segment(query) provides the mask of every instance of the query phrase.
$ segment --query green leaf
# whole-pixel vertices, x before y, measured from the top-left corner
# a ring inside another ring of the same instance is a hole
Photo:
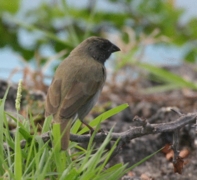
[[[187,80],[186,80],[178,75],[172,73],[168,71],[163,69],[149,64],[143,63],[139,63],[138,66],[148,71],[162,79],[162,80],[171,84],[173,84],[180,88],[186,87],[188,88],[197,89],[197,85],[194,83]]]
[[[0,12],[6,11],[7,12],[12,13],[16,13],[18,11],[20,3],[20,0],[0,0]]]
[[[32,140],[32,137],[28,131],[23,128],[19,127],[19,131],[20,133],[26,140],[28,142]]]
[[[186,62],[193,63],[195,63],[197,59],[197,53],[196,46],[192,49],[190,49],[190,51],[186,53],[184,58]]]
[[[117,114],[125,109],[129,106],[126,102],[125,104],[120,105],[103,113],[89,123],[89,125],[93,127],[98,126],[96,125],[103,121],[109,118],[110,117],[111,117],[116,114]],[[89,131],[90,130],[86,127],[85,127],[77,134],[82,134]]]

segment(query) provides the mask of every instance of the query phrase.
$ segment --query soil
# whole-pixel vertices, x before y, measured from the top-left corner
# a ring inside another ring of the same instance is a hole
[[[158,80],[151,74],[145,73],[128,66],[112,76],[108,79],[98,103],[87,117],[87,120],[94,118],[99,114],[111,108],[124,103],[128,103],[130,107],[117,115],[110,118],[102,124],[102,128],[108,130],[115,125],[114,132],[121,132],[128,129],[132,126],[136,126],[136,122],[132,120],[136,116],[146,119],[151,123],[163,123],[176,120],[179,116],[175,113],[168,110],[172,107],[176,108],[182,113],[191,113],[197,111],[197,91],[186,88],[176,89],[164,92],[148,93],[150,89],[147,88],[157,87],[165,83]],[[122,178],[124,180],[158,180],[197,180],[197,129],[193,126],[195,122],[187,125],[180,130],[180,139],[179,148],[184,157],[183,160],[183,168],[181,174],[175,173],[172,161],[173,154],[169,147],[167,151],[159,152],[151,158],[135,168]],[[165,146],[169,146],[172,142],[172,133],[163,133],[159,134],[149,135],[134,139],[123,146],[121,152],[109,163],[113,164],[119,162],[127,163],[128,167],[133,165],[154,152]],[[43,101],[45,96],[43,92],[36,90],[32,93],[29,93],[28,90],[23,93],[29,98],[24,98],[22,102],[25,110],[29,106],[38,107],[34,109],[34,114],[43,114],[44,112]],[[193,81],[197,78],[197,74],[193,67],[185,64],[184,65],[171,68],[167,67],[163,67],[181,76],[188,80]],[[11,86],[7,100],[6,107],[8,111],[14,111],[14,106],[16,90],[16,86]],[[0,81],[0,98],[2,98],[7,86],[6,81]],[[39,117],[36,121],[42,125],[43,117]],[[131,78],[133,73],[136,73],[137,70],[138,75],[135,79]],[[124,76],[124,78],[120,80],[120,76]],[[25,115],[25,111],[20,112]],[[9,129],[14,129],[14,124],[13,126]]]

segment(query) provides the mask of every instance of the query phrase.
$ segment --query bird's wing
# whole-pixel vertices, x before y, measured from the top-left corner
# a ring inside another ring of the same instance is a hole
[[[94,73],[97,75],[87,78],[82,77],[84,76],[78,76],[78,79],[75,79],[75,81],[71,83],[71,85],[69,89],[64,93],[61,92],[64,90],[64,86],[63,88],[62,85],[63,80],[61,79],[53,79],[52,83],[49,88],[48,91],[46,100],[45,111],[45,115],[48,116],[52,114],[60,113],[59,114],[59,116],[65,119],[68,119],[74,116],[83,105],[96,94],[99,88],[102,88],[103,84],[105,80],[105,69],[103,66],[102,71],[97,72],[99,73]],[[98,78],[98,74],[102,75],[103,78]]]
[[[53,79],[53,80],[49,88],[47,93],[47,97],[45,103],[45,116],[48,116],[52,114],[55,114],[57,111],[61,101],[61,93],[60,93],[62,81],[61,79]]]
[[[103,83],[103,81],[97,81],[90,79],[92,80],[90,80],[86,82],[74,82],[72,86],[64,98],[62,103],[61,106],[60,114],[59,115],[63,118],[68,119],[74,116],[83,105],[97,93],[98,89],[102,87]]]

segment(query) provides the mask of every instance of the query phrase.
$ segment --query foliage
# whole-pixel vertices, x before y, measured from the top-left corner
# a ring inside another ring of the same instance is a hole
[[[197,85],[196,83],[189,80],[187,80],[181,77],[166,70],[161,68],[156,67],[152,65],[144,63],[140,63],[139,66],[140,67],[146,70],[147,70],[152,73],[150,77],[152,77],[152,80],[157,81],[161,83],[161,85],[156,86],[148,88],[143,89],[142,91],[145,93],[153,93],[160,92],[164,91],[177,89],[182,88],[189,88],[195,90],[197,89]]]
[[[48,144],[44,144],[39,138],[37,130],[32,119],[28,120],[26,119],[14,118],[13,116],[9,115],[17,124],[17,129],[15,135],[15,139],[14,141],[10,135],[6,113],[3,111],[6,95],[2,100],[0,108],[1,110],[0,116],[2,120],[0,137],[1,143],[6,142],[12,149],[12,150],[8,148],[6,149],[1,148],[1,152],[0,156],[1,164],[0,173],[3,178],[12,179],[43,179],[47,178],[54,179],[65,179],[65,177],[71,179],[100,179],[109,177],[109,179],[117,179],[121,177],[126,171],[126,165],[118,164],[114,166],[107,169],[103,169],[106,165],[107,161],[112,153],[114,148],[116,147],[116,142],[114,145],[111,150],[112,151],[106,152],[105,149],[106,145],[110,142],[110,132],[106,139],[103,143],[97,150],[93,152],[95,148],[93,142],[94,134],[92,137],[89,144],[87,149],[84,149],[78,146],[77,143],[71,143],[71,147],[72,155],[70,156],[65,152],[60,151],[60,139],[59,134],[55,125],[53,134],[54,140],[53,144],[54,148],[51,148]],[[51,119],[50,117],[45,120],[45,124],[43,126],[43,132],[50,130]],[[25,148],[23,149],[20,148],[20,140],[25,139],[27,142]],[[74,125],[73,128],[76,132],[79,126]],[[31,127],[33,130],[35,135],[31,135],[30,131]],[[115,114],[119,111],[116,110],[109,112]],[[123,104],[124,108],[119,108],[124,109],[129,105],[124,105]],[[79,149],[76,151],[72,151],[74,149]]]
[[[190,62],[195,62],[197,53],[194,39],[196,39],[196,19],[192,19],[184,24],[180,24],[180,18],[184,11],[176,8],[172,0],[153,0],[149,1],[145,0],[106,0],[105,4],[109,7],[104,9],[105,5],[101,6],[98,1],[89,0],[87,4],[83,7],[73,6],[66,0],[52,1],[40,1],[36,7],[27,10],[23,9],[21,13],[21,8],[24,1],[20,0],[10,1],[12,0],[0,0],[0,34],[4,34],[1,38],[0,47],[10,46],[15,51],[21,54],[24,59],[28,60],[32,59],[35,50],[39,50],[44,45],[49,45],[57,52],[66,48],[69,51],[85,38],[92,35],[102,36],[103,33],[110,32],[117,32],[127,43],[128,39],[127,35],[122,31],[125,26],[133,29],[136,34],[136,41],[140,41],[140,34],[149,35],[157,28],[159,32],[155,38],[158,39],[162,36],[166,36],[170,41],[171,45],[181,46],[187,44],[189,50],[185,53],[183,58]],[[20,43],[20,35],[21,31],[33,37],[29,46]]]
[[[87,149],[83,149],[82,147],[79,147],[77,143],[71,143],[70,148],[73,154],[70,156],[67,151],[61,151],[59,146],[61,137],[60,139],[57,129],[58,129],[57,124],[53,129],[53,134],[54,140],[53,144],[54,148],[51,148],[48,143],[44,144],[40,138],[34,123],[30,116],[30,120],[24,119],[16,118],[10,115],[9,115],[17,124],[17,129],[15,135],[15,140],[11,137],[10,132],[8,125],[8,115],[3,111],[6,96],[2,99],[0,107],[0,116],[2,120],[0,137],[1,143],[6,142],[12,149],[9,148],[5,149],[1,148],[0,157],[1,162],[0,175],[5,179],[43,179],[47,178],[54,179],[65,179],[65,177],[72,179],[100,179],[109,177],[109,179],[117,179],[121,177],[126,171],[126,165],[118,164],[109,168],[104,168],[113,151],[117,144],[116,142],[109,152],[105,151],[105,147],[106,147],[110,140],[110,132],[106,139],[103,143],[99,148],[94,147],[93,138],[94,140],[94,134],[92,137],[89,144]],[[50,131],[51,118],[50,117],[45,120],[43,127],[42,132]],[[24,138],[27,142],[24,149],[20,149],[20,141]],[[77,124],[73,126],[73,130],[78,131],[79,129],[78,122],[75,123]],[[128,105],[119,106],[121,110],[129,106]],[[109,112],[115,114],[119,111],[116,110]],[[34,135],[31,134],[31,129],[33,129]]]
[[[119,57],[120,61],[116,61],[116,67],[121,68],[127,65],[137,66],[155,75],[164,84],[145,91],[147,92],[154,92],[186,87],[196,89],[196,85],[192,82],[181,84],[185,79],[176,77],[177,75],[159,70],[147,64],[137,63],[143,59],[144,52],[150,46],[175,47],[179,47],[184,50],[182,59],[190,63],[195,63],[197,55],[196,46],[196,18],[191,19],[184,24],[180,22],[184,10],[176,8],[173,0],[153,0],[149,1],[145,0],[106,0],[102,6],[98,0],[90,0],[81,7],[76,1],[72,1],[74,5],[67,0],[49,1],[41,1],[34,7],[24,9],[23,4],[27,1],[19,0],[15,0],[13,4],[10,1],[0,0],[0,34],[2,34],[0,44],[0,48],[6,47],[10,47],[16,52],[20,54],[24,60],[29,61],[33,59],[38,60],[36,64],[42,65],[37,68],[41,71],[51,62],[50,58],[46,57],[42,51],[43,47],[48,47],[55,54],[65,51],[61,56],[56,55],[51,59],[63,58],[80,42],[84,39],[92,35],[101,36],[105,36],[115,38],[121,46],[122,52]],[[20,40],[31,37],[29,41],[24,43]],[[170,81],[166,81],[166,77],[169,79],[173,77]],[[41,72],[35,72],[36,75]]]

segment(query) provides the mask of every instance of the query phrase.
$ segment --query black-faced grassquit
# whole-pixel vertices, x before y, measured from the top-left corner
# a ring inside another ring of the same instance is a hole
[[[97,37],[89,37],[89,38],[80,43],[76,48],[72,50],[68,57],[60,64],[56,70],[54,77],[48,91],[45,106],[45,116],[53,115],[53,123],[60,123],[61,131],[63,134],[61,141],[61,146],[62,150],[66,150],[68,147],[70,135],[70,130],[71,122],[78,118],[83,122],[84,117],[88,114],[95,104],[101,92],[105,82],[106,78],[106,70],[104,65],[106,60],[110,57],[111,53],[121,50],[117,46],[113,44],[108,40],[103,38]]]

